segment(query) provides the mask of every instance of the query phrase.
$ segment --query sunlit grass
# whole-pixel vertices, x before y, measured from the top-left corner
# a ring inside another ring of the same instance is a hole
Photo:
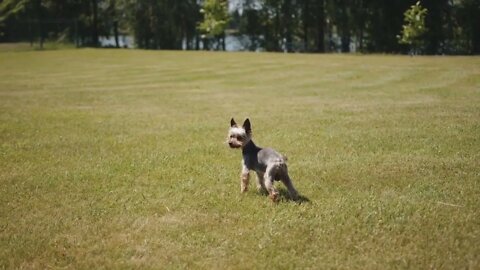
[[[366,56],[137,51],[133,50],[62,50],[58,51],[0,52],[0,268],[175,268],[232,269],[269,268],[348,268],[352,269],[419,268],[480,268],[480,184],[480,57],[434,57]],[[297,204],[284,198],[276,206],[256,191],[252,182],[248,194],[239,195],[240,152],[228,149],[224,143],[231,116],[240,121],[250,116],[256,143],[261,146],[272,146],[288,156],[290,173],[299,192],[310,201]]]

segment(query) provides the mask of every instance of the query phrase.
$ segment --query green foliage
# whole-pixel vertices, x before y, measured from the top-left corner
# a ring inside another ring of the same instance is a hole
[[[10,16],[17,14],[25,10],[26,6],[29,2],[32,2],[29,0],[5,0],[0,3],[0,22],[4,21],[5,20]]]
[[[18,14],[22,12],[26,9],[26,5],[31,1],[27,0],[5,0],[0,2],[0,39],[4,34],[4,30],[3,30],[6,26],[5,21],[9,19],[9,18]]]
[[[412,5],[409,9],[405,11],[404,16],[404,21],[405,23],[402,27],[401,35],[398,38],[400,44],[406,44],[410,45],[413,50],[416,51],[420,48],[423,43],[423,39],[422,38],[425,32],[428,30],[425,26],[425,18],[427,14],[427,9],[422,7],[419,0],[415,5]]]
[[[458,11],[457,15],[459,23],[462,27],[457,28],[458,37],[454,40],[462,42],[466,41],[467,52],[468,51],[474,54],[480,54],[480,1],[476,0],[462,0],[458,7]]]
[[[223,34],[227,26],[230,19],[230,16],[228,12],[228,1],[224,0],[205,0],[202,9],[199,11],[204,15],[203,19],[198,26],[198,28],[206,37],[210,38],[218,36]]]
[[[118,7],[123,9],[116,14],[122,14],[124,28],[128,28],[135,37],[136,46],[140,48],[155,49],[181,49],[184,38],[188,49],[192,47],[191,43],[195,35],[195,30],[196,24],[199,19],[199,6],[196,0],[188,0],[178,1],[162,0],[130,1],[123,0],[124,4]]]
[[[226,0],[184,0],[180,1],[167,0],[4,0],[0,2],[0,42],[37,42],[42,39],[52,42],[60,40],[87,46],[95,43],[98,36],[112,36],[117,33],[134,37],[137,47],[155,49],[199,49],[202,43],[215,39],[220,40],[228,27],[228,33],[242,37],[242,45],[248,46],[249,50],[290,51],[347,52],[351,48],[364,52],[407,52],[408,45],[414,51],[429,54],[480,54],[480,1],[476,0],[431,0],[422,2],[425,8],[419,5],[409,6],[414,2],[402,0],[253,0],[235,1],[238,8],[233,17],[228,13]]]

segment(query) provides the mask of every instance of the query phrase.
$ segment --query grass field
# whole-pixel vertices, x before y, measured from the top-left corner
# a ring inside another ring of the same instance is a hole
[[[480,269],[480,57],[432,57],[226,53],[83,49],[77,50],[0,52],[0,269],[25,268],[122,269],[126,268],[277,269],[413,269]],[[257,192],[253,181],[247,194],[240,195],[240,152],[228,148],[224,142],[232,115],[240,122],[247,116],[251,119],[255,142],[261,146],[272,146],[288,156],[290,173],[298,190],[305,199],[300,204],[289,200],[285,194],[277,205]]]

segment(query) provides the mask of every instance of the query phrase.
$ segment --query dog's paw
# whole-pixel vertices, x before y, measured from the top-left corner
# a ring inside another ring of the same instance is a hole
[[[274,192],[276,193],[271,193],[269,196],[272,201],[273,202],[275,203],[279,201],[279,193]]]

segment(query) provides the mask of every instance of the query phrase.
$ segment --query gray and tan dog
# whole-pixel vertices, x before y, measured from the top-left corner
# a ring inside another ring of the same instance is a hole
[[[252,169],[257,175],[257,187],[260,191],[265,189],[268,193],[273,202],[278,200],[279,193],[274,186],[274,181],[282,181],[287,188],[291,199],[298,200],[298,194],[289,176],[285,157],[271,148],[261,148],[255,145],[252,139],[252,131],[250,122],[248,118],[244,122],[242,127],[238,127],[233,118],[232,118],[227,140],[228,143],[231,148],[241,148],[243,157],[242,161],[241,184],[241,193],[248,191],[249,177],[249,173]]]

